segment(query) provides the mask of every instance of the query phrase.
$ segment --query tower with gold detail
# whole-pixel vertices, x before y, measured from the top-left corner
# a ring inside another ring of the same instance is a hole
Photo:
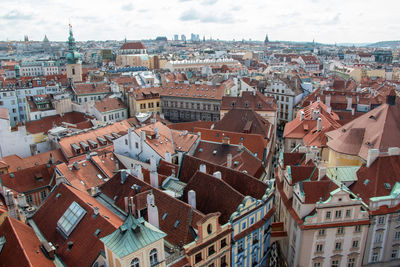
[[[76,50],[76,44],[74,36],[73,38],[72,27],[70,23],[69,28],[68,48],[68,52],[66,55],[67,64],[66,65],[67,77],[70,81],[71,82],[81,82],[82,80],[82,64],[80,59],[80,55]]]

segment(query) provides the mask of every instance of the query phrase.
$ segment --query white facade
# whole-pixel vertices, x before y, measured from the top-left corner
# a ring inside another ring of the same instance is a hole
[[[265,90],[265,95],[274,97],[276,99],[278,107],[278,124],[291,121],[293,118],[293,108],[295,104],[295,98],[296,96],[293,90],[289,88],[284,82],[279,79],[275,79],[270,82],[267,86]]]
[[[27,157],[32,155],[31,151],[31,147],[34,143],[34,139],[32,135],[27,135],[25,126],[18,127],[18,131],[11,132],[9,120],[0,119],[0,158],[6,156],[15,154],[21,157]]]

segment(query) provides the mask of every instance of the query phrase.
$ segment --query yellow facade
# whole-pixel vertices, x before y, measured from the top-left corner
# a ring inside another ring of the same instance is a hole
[[[139,259],[139,266],[150,266],[150,254],[151,250],[156,249],[157,251],[157,257],[159,264],[156,266],[162,267],[166,266],[165,260],[164,245],[164,239],[159,240],[120,259],[119,257],[108,248],[106,248],[106,255],[108,262],[108,267],[130,267],[132,260],[136,258]]]
[[[363,162],[360,157],[352,155],[349,155],[337,152],[331,149],[329,149],[329,156],[328,165],[329,167],[340,166],[360,166],[364,163]]]
[[[132,117],[139,113],[155,112],[160,113],[161,111],[161,101],[159,97],[157,98],[146,99],[136,100],[133,95],[129,95],[129,99],[130,117]]]
[[[117,55],[116,60],[116,64],[119,66],[144,66],[150,68],[150,62],[149,58],[147,54],[135,54],[131,55]]]
[[[364,70],[360,68],[354,68],[350,73],[350,77],[353,78],[356,82],[360,82],[362,77],[364,76],[371,77],[376,77],[385,78],[385,71],[386,70],[382,69]]]
[[[82,64],[78,63],[76,64],[66,64],[66,71],[67,77],[68,79],[72,79],[73,82],[82,82]]]

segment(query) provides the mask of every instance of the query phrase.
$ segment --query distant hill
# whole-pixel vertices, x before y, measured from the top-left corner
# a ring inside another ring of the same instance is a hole
[[[383,41],[370,44],[366,45],[366,47],[375,47],[379,48],[388,47],[393,48],[400,47],[400,40],[396,40],[394,41]]]

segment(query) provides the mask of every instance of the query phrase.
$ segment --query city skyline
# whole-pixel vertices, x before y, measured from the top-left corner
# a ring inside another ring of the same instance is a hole
[[[0,34],[0,40],[23,40],[24,35],[28,35],[30,40],[42,40],[46,34],[50,41],[65,41],[69,23],[73,24],[75,37],[78,41],[95,40],[122,40],[126,38],[130,40],[153,39],[157,36],[165,36],[171,40],[175,34],[185,34],[188,40],[193,32],[202,37],[225,40],[264,40],[266,32],[272,40],[310,42],[314,40],[320,43],[369,43],[390,40],[399,40],[400,22],[396,21],[396,7],[398,3],[394,1],[385,1],[386,5],[376,6],[370,1],[353,1],[349,3],[343,0],[337,0],[335,6],[327,6],[325,2],[317,0],[305,0],[300,3],[293,0],[286,0],[282,2],[260,3],[256,1],[249,1],[246,5],[226,0],[179,0],[167,2],[121,1],[111,4],[101,0],[95,3],[72,1],[67,3],[59,1],[43,1],[34,4],[24,0],[18,1],[5,0],[5,7],[0,13],[0,27],[4,30]]]

